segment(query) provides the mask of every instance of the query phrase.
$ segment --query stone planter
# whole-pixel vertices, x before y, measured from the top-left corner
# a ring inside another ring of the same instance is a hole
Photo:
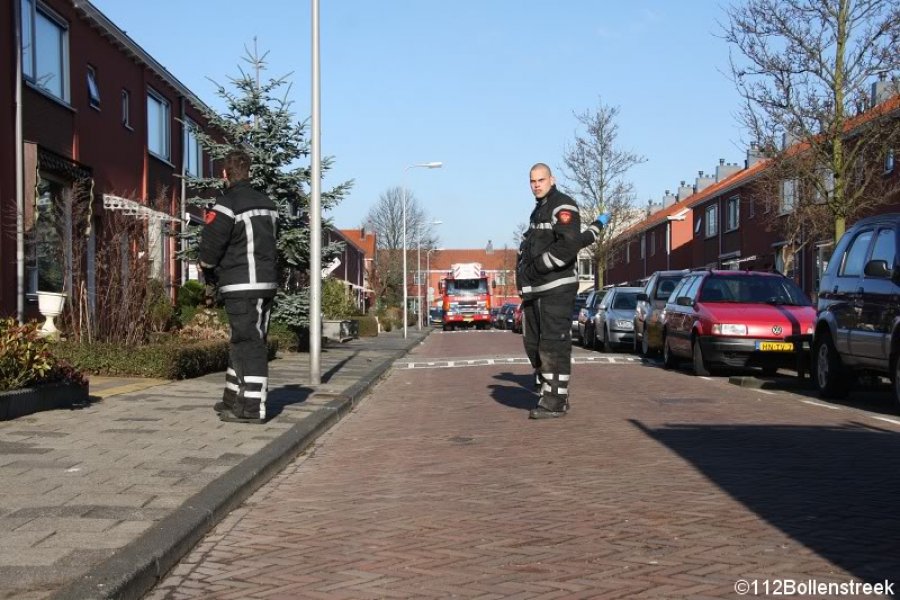
[[[89,392],[88,386],[82,386],[64,383],[52,383],[23,389],[0,392],[0,421],[8,420],[42,411],[63,408],[70,408],[87,403]]]
[[[343,342],[351,339],[358,338],[358,322],[347,320],[322,320],[322,326],[323,330],[322,334],[324,338],[340,342]]]

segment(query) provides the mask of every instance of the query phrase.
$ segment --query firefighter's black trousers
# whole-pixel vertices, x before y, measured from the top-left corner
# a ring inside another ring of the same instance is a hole
[[[273,302],[273,298],[229,298],[224,301],[225,309],[228,316],[231,330],[230,351],[223,402],[239,417],[266,419],[266,400],[268,380],[267,335],[270,314]]]
[[[559,294],[523,301],[524,341],[526,353],[541,382],[541,396],[538,405],[553,411],[565,410],[568,405],[568,390],[571,372],[571,321],[575,298],[573,294]]]

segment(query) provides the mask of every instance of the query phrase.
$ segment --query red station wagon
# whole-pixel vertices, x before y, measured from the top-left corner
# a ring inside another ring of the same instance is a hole
[[[708,375],[713,367],[762,367],[765,373],[773,373],[780,367],[794,367],[810,342],[816,318],[816,312],[807,296],[793,281],[777,273],[705,270],[691,272],[678,284],[665,307],[663,349],[664,366],[671,369],[682,358],[692,360],[695,374]]]

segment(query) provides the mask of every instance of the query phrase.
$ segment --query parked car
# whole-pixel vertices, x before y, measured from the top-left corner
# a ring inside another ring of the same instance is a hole
[[[517,305],[513,303],[506,303],[501,306],[498,318],[498,323],[497,327],[500,329],[511,330],[514,322],[514,311]]]
[[[495,307],[490,310],[491,315],[490,318],[491,326],[495,328],[500,328],[500,319],[501,307]]]
[[[434,307],[429,309],[429,318],[431,325],[441,325],[443,317],[443,309],[438,307]]]
[[[611,352],[622,346],[632,347],[633,343],[634,312],[637,304],[637,296],[641,291],[642,287],[613,287],[605,294],[598,307],[594,317],[592,331],[589,338],[589,347],[599,347],[605,352]]]
[[[590,347],[588,344],[593,341],[593,318],[603,298],[609,289],[605,288],[589,292],[584,305],[579,311],[578,315],[577,336],[572,337],[579,340],[584,347]]]
[[[682,359],[692,359],[695,375],[708,375],[714,367],[762,367],[765,373],[773,373],[781,366],[794,367],[803,355],[803,348],[811,342],[816,313],[808,297],[792,280],[777,273],[742,271],[701,270],[691,272],[680,281],[666,305],[663,335],[663,360],[665,368],[672,368]]]
[[[575,302],[572,313],[572,318],[571,335],[573,339],[579,339],[578,316],[582,307],[584,306],[589,294],[588,292],[577,293],[575,298]]]
[[[634,318],[634,352],[641,355],[647,356],[662,350],[662,327],[661,316],[664,311],[666,303],[677,284],[690,270],[669,270],[655,272],[646,283],[643,289],[638,295]]]
[[[864,373],[891,377],[896,402],[900,403],[900,287],[900,214],[894,213],[862,219],[843,235],[836,246],[820,284],[818,296],[818,309],[813,346],[813,375],[817,387],[822,396],[837,397],[847,394],[854,375]]]
[[[521,303],[516,306],[514,311],[514,315],[513,328],[512,329],[514,333],[523,333],[523,309]]]

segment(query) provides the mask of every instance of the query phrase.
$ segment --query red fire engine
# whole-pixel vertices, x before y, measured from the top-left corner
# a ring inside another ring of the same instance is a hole
[[[443,317],[443,331],[453,330],[458,326],[474,326],[479,329],[490,328],[491,295],[491,287],[487,276],[480,263],[457,263],[452,265],[449,274],[440,282],[440,291],[442,295]]]

